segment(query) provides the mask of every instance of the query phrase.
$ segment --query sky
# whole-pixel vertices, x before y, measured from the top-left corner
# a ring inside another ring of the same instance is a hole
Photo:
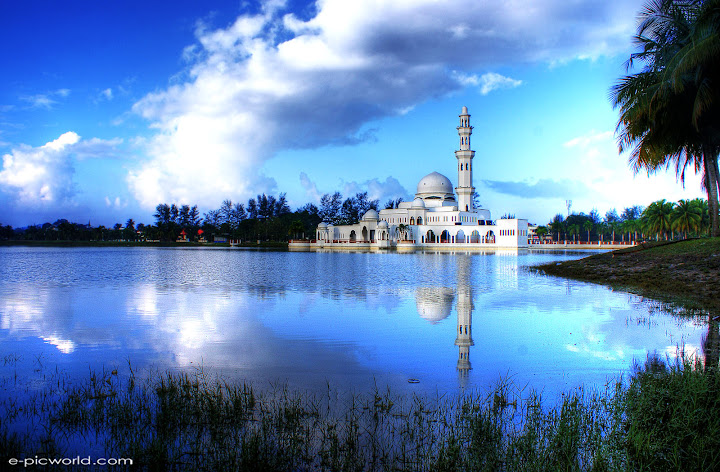
[[[617,210],[658,200],[703,197],[698,176],[687,175],[683,186],[672,172],[634,174],[617,148],[615,130],[619,113],[612,108],[608,90],[626,71],[624,64],[634,48],[632,38],[642,0],[439,1],[435,0],[199,1],[194,0],[101,2],[75,1],[0,2],[0,62],[4,67],[0,79],[0,225],[26,226],[60,219],[109,226],[130,219],[149,224],[158,203],[198,205],[201,213],[218,208],[225,199],[243,203],[255,195],[285,193],[293,209],[308,203],[318,204],[322,194],[340,191],[345,197],[365,191],[382,204],[390,198],[413,198],[419,179],[436,170],[457,183],[458,116],[465,105],[471,114],[474,181],[482,205],[497,218],[507,213],[543,225],[557,213],[580,212]]]

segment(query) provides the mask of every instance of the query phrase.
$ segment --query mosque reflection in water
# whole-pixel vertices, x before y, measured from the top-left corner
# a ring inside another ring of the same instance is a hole
[[[424,319],[433,324],[438,323],[451,315],[453,303],[455,303],[457,316],[456,337],[454,343],[458,348],[457,370],[460,387],[465,388],[468,382],[469,372],[472,368],[470,360],[470,347],[474,345],[472,334],[472,316],[474,308],[472,286],[470,280],[470,256],[462,254],[457,257],[456,273],[457,277],[456,289],[448,287],[420,287],[416,289],[415,297],[418,314]]]

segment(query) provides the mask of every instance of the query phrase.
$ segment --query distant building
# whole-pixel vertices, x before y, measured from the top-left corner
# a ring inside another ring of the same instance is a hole
[[[463,106],[458,127],[459,147],[455,154],[458,164],[458,185],[454,189],[451,181],[444,175],[433,172],[422,178],[418,184],[415,197],[412,201],[399,203],[398,208],[366,211],[359,223],[351,225],[334,225],[323,222],[318,225],[315,238],[309,246],[313,248],[405,248],[449,246],[467,248],[515,248],[528,246],[528,222],[524,219],[503,219],[492,221],[490,210],[474,207],[473,162],[475,153],[470,146],[470,138],[473,129],[467,107]],[[291,246],[301,246],[303,243],[291,242]]]

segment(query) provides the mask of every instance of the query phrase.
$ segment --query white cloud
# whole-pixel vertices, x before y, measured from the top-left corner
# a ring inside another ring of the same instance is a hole
[[[614,135],[612,131],[598,132],[593,130],[585,135],[574,138],[564,143],[563,145],[568,148],[581,148],[585,149],[597,143],[607,143],[608,141],[613,139]]]
[[[361,192],[368,191],[368,198],[372,200],[375,199],[379,200],[381,205],[385,203],[389,198],[395,199],[399,197],[407,200],[411,195],[396,178],[389,176],[383,182],[376,178],[363,182],[346,182],[343,186],[343,196],[347,198]]]
[[[242,15],[229,27],[215,30],[200,22],[196,34],[198,42],[182,51],[189,64],[187,76],[166,89],[149,94],[134,105],[133,110],[149,121],[156,134],[147,142],[147,160],[129,173],[128,182],[137,200],[148,209],[163,201],[191,201],[210,207],[224,198],[243,199],[252,192],[263,191],[260,167],[279,150],[356,142],[356,132],[369,121],[401,113],[424,101],[470,85],[478,86],[483,95],[501,87],[516,87],[522,82],[491,72],[478,76],[476,71],[494,69],[500,64],[524,64],[535,61],[548,62],[609,54],[627,46],[639,1],[627,2],[546,0],[529,5],[524,2],[439,2],[432,0],[413,0],[352,2],[327,0],[316,3],[317,14],[308,20],[283,12],[284,2],[267,2],[259,15]]]
[[[24,95],[19,98],[29,104],[31,108],[35,108],[52,109],[58,102],[57,98],[65,98],[70,95],[70,90],[65,88],[64,88],[42,94],[28,95]]]
[[[75,132],[70,131],[39,147],[21,145],[2,157],[2,168],[0,172],[0,183],[4,192],[8,194],[20,205],[39,206],[68,202],[77,191],[73,180],[75,159],[101,156],[110,152],[122,141],[118,139],[104,140],[95,138],[84,140]]]
[[[459,74],[455,74],[460,83],[467,86],[475,86],[480,88],[480,92],[482,95],[486,95],[495,90],[499,89],[514,88],[519,86],[524,82],[492,72],[478,76],[474,74],[469,75]]]
[[[107,208],[121,209],[127,207],[127,201],[124,200],[119,197],[115,197],[115,198],[111,200],[109,196],[105,196],[104,200]]]
[[[300,176],[300,182],[302,186],[306,191],[306,195],[310,200],[312,202],[319,203],[321,199],[322,195],[319,191],[315,182],[313,182],[305,172],[301,172],[299,178]]]
[[[575,153],[576,169],[583,169],[575,173],[575,177],[579,179],[586,188],[585,192],[591,199],[584,202],[580,197],[573,207],[588,210],[593,207],[603,209],[622,208],[636,204],[645,205],[662,198],[674,201],[684,198],[703,197],[700,185],[700,178],[689,169],[686,175],[684,188],[677,180],[674,172],[661,170],[650,176],[643,172],[634,175],[629,170],[626,154],[618,155],[618,150],[613,131],[593,131],[564,142],[564,147]]]

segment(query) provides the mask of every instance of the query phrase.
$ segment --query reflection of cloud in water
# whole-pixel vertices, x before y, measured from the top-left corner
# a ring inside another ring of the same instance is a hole
[[[0,336],[18,339],[31,336],[53,344],[60,355],[83,362],[131,358],[163,368],[197,365],[232,371],[236,376],[257,379],[335,378],[344,381],[381,374],[422,378],[423,385],[434,381],[457,385],[456,369],[469,367],[469,357],[458,357],[459,325],[475,324],[469,385],[487,385],[497,380],[499,373],[515,375],[523,384],[536,376],[544,383],[573,371],[582,376],[627,370],[633,357],[642,361],[649,350],[662,352],[677,343],[696,350],[705,325],[693,326],[693,322],[651,313],[641,299],[583,283],[562,281],[518,270],[518,264],[547,257],[500,254],[318,254],[229,251],[158,250],[154,251],[106,251],[107,266],[86,257],[65,250],[66,266],[60,269],[73,283],[52,283],[53,273],[40,273],[43,283],[13,283],[6,280],[0,287]],[[460,356],[469,356],[470,343],[463,340]],[[633,321],[644,316],[652,321],[641,326]],[[98,282],[91,272],[105,270]],[[454,319],[453,308],[465,318]]]
[[[68,340],[64,340],[53,336],[49,337],[42,336],[42,339],[48,343],[57,347],[58,350],[63,353],[66,354],[72,353],[75,349],[75,342]]]

